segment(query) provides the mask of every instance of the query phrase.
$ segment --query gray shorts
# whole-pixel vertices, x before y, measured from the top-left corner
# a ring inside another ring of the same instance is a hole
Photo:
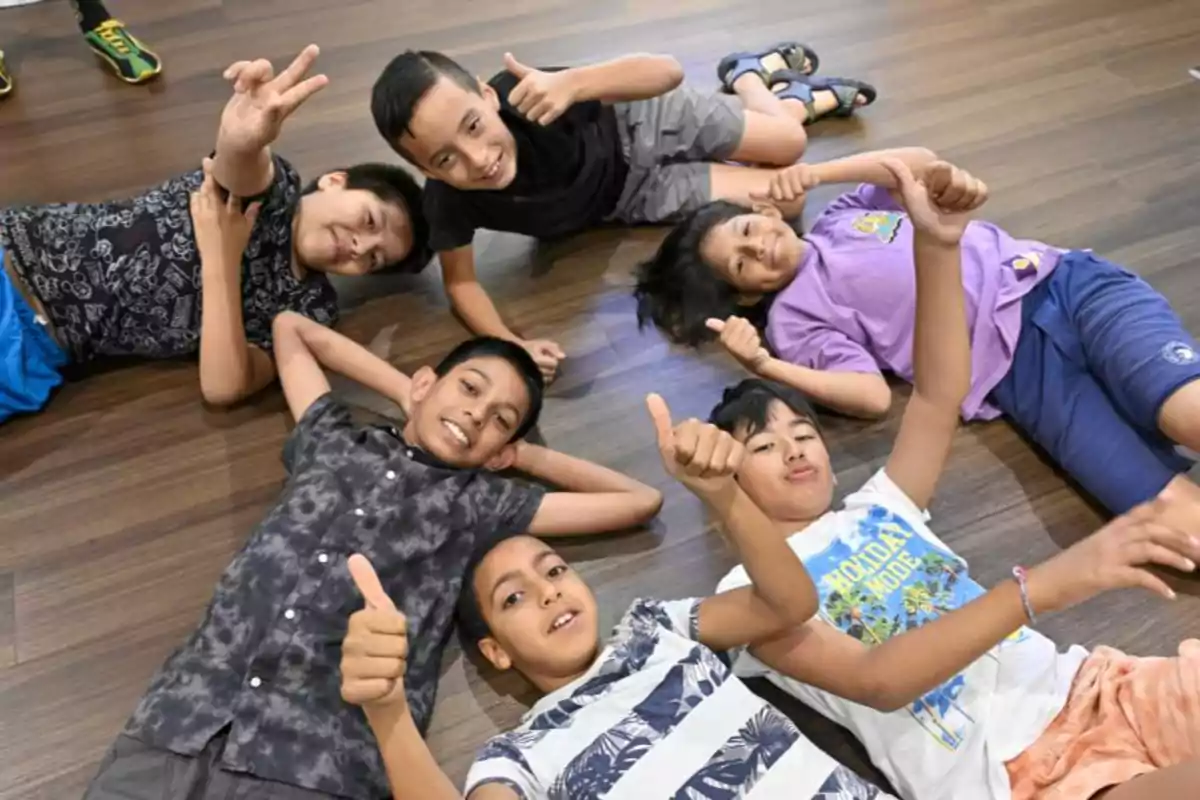
[[[630,169],[622,193],[608,220],[630,224],[672,222],[711,200],[710,165],[730,159],[744,134],[745,118],[742,104],[735,96],[700,92],[685,85],[666,94],[647,100],[614,104],[618,128]]]
[[[150,746],[136,739],[121,734],[105,757],[96,776],[88,788],[83,800],[279,800],[333,800],[332,796],[317,792],[222,769],[217,762],[224,736],[215,736],[198,756],[184,756]]]

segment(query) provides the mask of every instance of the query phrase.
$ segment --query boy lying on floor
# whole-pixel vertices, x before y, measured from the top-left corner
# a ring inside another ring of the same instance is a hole
[[[951,447],[961,405],[970,390],[971,356],[960,264],[966,216],[940,207],[949,197],[960,210],[980,188],[968,176],[944,166],[928,170],[922,186],[899,162],[893,167],[912,227],[917,290],[913,364],[915,387],[886,466],[835,511],[831,509],[834,479],[824,441],[805,398],[793,388],[752,378],[727,391],[711,419],[746,447],[736,482],[770,519],[770,538],[785,542],[803,561],[819,590],[820,614],[807,624],[751,646],[734,661],[739,675],[763,676],[859,737],[874,762],[906,800],[1088,800],[1109,789],[1104,800],[1195,798],[1200,767],[1200,642],[1185,642],[1178,658],[1134,658],[1107,647],[1058,651],[1054,643],[1030,627],[1041,615],[1071,607],[1109,589],[1140,586],[1173,598],[1171,589],[1143,565],[1159,564],[1191,572],[1200,553],[1200,502],[1175,487],[1067,550],[985,593],[968,575],[967,565],[929,530],[927,508]],[[726,591],[747,585],[754,576],[739,566],[719,584]]]
[[[765,192],[774,170],[761,167],[791,165],[803,155],[807,140],[804,124],[829,114],[847,116],[876,97],[873,87],[848,79],[811,77],[820,63],[815,52],[797,43],[783,43],[756,53],[738,53],[725,58],[717,69],[725,94],[702,93],[681,84],[684,74],[678,62],[669,56],[631,55],[603,63],[568,69],[535,69],[506,54],[504,69],[485,84],[443,54],[425,51],[401,53],[386,67],[373,88],[372,113],[380,133],[397,152],[428,176],[424,206],[431,225],[431,247],[439,253],[444,283],[453,307],[473,332],[518,341],[534,356],[548,379],[553,377],[564,352],[549,340],[524,341],[509,329],[476,278],[472,241],[477,229],[514,232],[546,239],[562,237],[611,220],[627,224],[669,222],[715,198],[747,201],[752,192]]]
[[[396,800],[473,800],[716,797],[871,800],[881,794],[810,744],[785,717],[745,687],[714,652],[776,635],[808,620],[815,607],[814,586],[798,560],[733,480],[744,451],[728,434],[692,419],[673,428],[665,402],[653,395],[647,398],[665,468],[723,519],[753,578],[754,585],[699,600],[635,600],[607,642],[600,644],[596,600],[583,580],[548,546],[526,535],[492,537],[480,549],[458,605],[462,632],[497,669],[516,669],[545,694],[516,729],[496,736],[479,754],[462,791],[450,783],[422,740],[405,689],[413,621],[398,611],[365,558],[354,555],[350,566],[367,606],[352,617],[342,650],[342,693],[347,701],[362,705],[380,746]]]
[[[254,393],[273,381],[271,322],[280,311],[292,310],[329,325],[337,318],[337,298],[326,274],[358,276],[389,267],[416,272],[428,261],[418,185],[405,170],[385,165],[365,164],[326,173],[305,187],[291,164],[269,150],[288,116],[328,82],[324,75],[305,77],[319,52],[310,45],[277,77],[268,61],[238,62],[224,72],[235,92],[223,111],[212,161],[130,199],[87,204],[67,203],[0,209],[0,386],[0,419],[42,409],[66,367],[113,355],[164,358],[198,355],[200,391],[207,402],[226,406]]]
[[[912,381],[916,305],[913,263],[913,222],[890,194],[896,182],[880,160],[899,157],[918,177],[941,168],[928,150],[913,148],[864,154],[819,165],[800,165],[780,173],[770,193],[775,202],[791,205],[817,183],[867,182],[834,201],[801,237],[769,201],[749,209],[727,203],[709,204],[685,220],[666,238],[656,257],[643,266],[637,290],[640,323],[651,320],[677,341],[697,345],[711,329],[720,331],[722,343],[754,374],[793,386],[825,407],[856,416],[875,417],[886,414],[891,398],[883,370]],[[1176,452],[1176,444],[1200,452],[1200,347],[1159,293],[1132,273],[1085,251],[1065,251],[1039,242],[1016,239],[992,224],[974,221],[965,230],[962,247],[963,284],[972,347],[970,385],[961,407],[963,419],[992,419],[1003,413],[1109,510],[1119,514],[1156,496],[1168,483],[1185,484],[1192,459]],[[775,358],[759,345],[757,334],[746,318],[764,326]]]
[[[408,621],[411,642],[405,686],[414,730],[424,730],[433,706],[441,654],[475,541],[497,534],[565,535],[618,530],[642,524],[656,513],[662,498],[656,490],[608,469],[521,441],[536,422],[542,403],[542,378],[528,353],[510,342],[478,338],[456,347],[435,369],[421,367],[411,379],[351,340],[297,314],[283,314],[274,321],[275,346],[284,393],[297,424],[284,451],[289,477],[281,496],[224,573],[200,627],[160,670],[87,791],[88,800],[256,797],[285,800],[366,799],[387,796],[387,781],[375,742],[362,717],[339,698],[337,667],[346,621],[359,602],[345,561],[352,552],[368,554]],[[409,413],[401,428],[359,423],[333,394],[322,368],[338,372],[387,397]],[[556,493],[493,472],[511,467],[564,488]]]

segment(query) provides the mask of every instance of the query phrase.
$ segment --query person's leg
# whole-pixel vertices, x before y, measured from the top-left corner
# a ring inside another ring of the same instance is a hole
[[[1124,417],[1084,364],[1070,357],[1031,318],[1039,314],[1027,311],[1010,370],[989,396],[1008,418],[1038,445],[1092,496],[1114,513],[1122,513],[1160,493],[1181,472],[1165,463],[1162,456]],[[1030,295],[1025,301],[1036,304],[1038,298]]]
[[[165,798],[188,797],[203,773],[201,759],[183,756],[152,747],[125,735],[120,735],[104,758],[96,775],[87,788],[83,800],[161,800]]]
[[[82,33],[89,48],[109,66],[117,77],[128,83],[137,84],[151,80],[161,72],[162,64],[160,58],[130,33],[120,21],[113,18],[101,0],[71,0]]]
[[[1093,796],[1093,800],[1183,800],[1194,800],[1200,792],[1200,759],[1147,773],[1118,786],[1105,790]]]
[[[4,250],[0,247],[0,424],[11,416],[39,411],[47,402],[54,389],[62,383],[61,369],[68,363],[67,355],[53,339],[3,267]]]
[[[1191,335],[1165,298],[1137,275],[1089,253],[1073,252],[1066,255],[1057,269],[1066,271],[1058,277],[1063,304],[1078,333],[1086,362],[1126,417],[1143,430],[1148,437],[1163,439],[1162,448],[1168,446],[1163,436],[1193,451],[1200,451],[1200,343]]]

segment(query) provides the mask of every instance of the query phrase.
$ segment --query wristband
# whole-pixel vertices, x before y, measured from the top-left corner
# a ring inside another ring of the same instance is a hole
[[[1029,598],[1027,581],[1028,577],[1028,572],[1022,566],[1014,566],[1012,570],[1012,574],[1018,585],[1022,604],[1030,626],[1036,623],[1036,617]]]

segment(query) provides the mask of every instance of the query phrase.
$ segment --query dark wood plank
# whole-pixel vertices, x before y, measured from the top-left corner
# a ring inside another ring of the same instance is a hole
[[[196,164],[209,149],[226,90],[219,71],[248,55],[286,59],[316,35],[332,85],[291,121],[279,147],[307,175],[362,160],[395,158],[374,131],[366,106],[370,86],[386,59],[408,46],[445,50],[486,76],[509,48],[532,63],[581,63],[635,50],[668,50],[680,58],[697,86],[715,86],[714,63],[727,52],[793,35],[820,49],[825,73],[868,77],[882,90],[879,102],[858,120],[822,123],[812,129],[811,160],[882,146],[927,144],[983,175],[994,189],[987,216],[1019,234],[1099,251],[1132,267],[1170,296],[1192,329],[1200,330],[1197,209],[1200,205],[1200,85],[1186,75],[1200,47],[1200,19],[1191,0],[1033,0],[985,5],[964,0],[781,0],[668,3],[428,0],[224,0],[111,0],[112,9],[165,57],[164,79],[151,87],[124,87],[98,69],[75,29],[67,2],[56,0],[0,14],[0,39],[20,82],[19,92],[0,106],[0,203],[82,200],[125,194]],[[193,366],[153,363],[113,370],[63,388],[47,412],[0,429],[0,799],[77,797],[158,664],[196,624],[216,577],[275,496],[283,476],[278,454],[289,425],[277,389],[226,415],[200,406]],[[610,622],[640,593],[707,594],[734,559],[695,501],[663,477],[641,403],[646,391],[664,392],[679,414],[703,415],[737,372],[719,352],[688,353],[636,329],[628,291],[634,266],[654,250],[662,230],[599,230],[550,246],[507,235],[486,235],[477,243],[485,280],[518,328],[559,339],[571,356],[549,396],[541,432],[550,445],[613,465],[667,490],[666,508],[650,530],[564,546],[592,583]],[[984,585],[1003,579],[1013,563],[1034,563],[1086,535],[1102,522],[1096,511],[1003,422],[961,430],[934,510],[934,530],[969,560]],[[342,283],[346,332],[406,370],[435,359],[464,335],[446,309],[435,267],[422,274]],[[447,655],[430,743],[453,777],[460,779],[482,740],[516,721],[532,694],[517,676],[493,674],[453,647]],[[1109,644],[1144,654],[1170,654],[1179,639],[1200,634],[1200,589],[1195,581],[1172,579],[1182,598],[1172,605],[1138,593],[1112,595],[1047,620],[1044,628],[1062,643]],[[884,462],[906,393],[889,419],[870,426],[833,418],[825,425],[843,488],[853,488]],[[818,743],[853,767],[872,774],[845,733],[780,699]],[[387,406],[348,386],[350,395],[386,414]],[[834,194],[823,187],[811,207]]]

